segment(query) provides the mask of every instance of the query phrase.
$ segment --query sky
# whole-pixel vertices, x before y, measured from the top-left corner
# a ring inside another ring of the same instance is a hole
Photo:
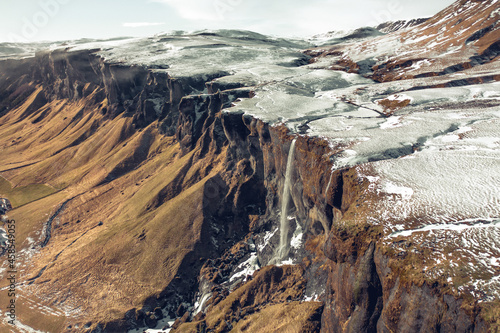
[[[167,31],[178,30],[191,31],[205,29],[243,29],[270,35],[286,37],[304,37],[329,31],[348,30],[364,26],[373,26],[388,21],[431,16],[450,5],[454,0],[354,0],[218,0],[85,0],[1,0],[0,5],[0,42],[58,41],[85,38],[108,38],[128,36],[148,36]]]

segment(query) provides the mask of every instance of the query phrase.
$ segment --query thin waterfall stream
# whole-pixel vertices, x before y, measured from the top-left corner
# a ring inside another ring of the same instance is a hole
[[[289,225],[288,217],[289,203],[291,195],[291,179],[293,168],[293,163],[295,148],[296,139],[293,139],[292,143],[291,143],[286,167],[285,180],[283,191],[282,200],[281,210],[280,225],[280,244],[278,250],[278,260],[283,260],[288,253],[290,244],[288,239]]]

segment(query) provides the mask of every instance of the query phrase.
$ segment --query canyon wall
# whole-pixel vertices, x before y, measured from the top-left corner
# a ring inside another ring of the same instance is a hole
[[[60,102],[74,118],[44,140],[47,150],[35,152],[30,156],[13,168],[2,165],[2,175],[14,185],[22,186],[36,181],[51,184],[59,191],[46,198],[54,209],[70,198],[58,217],[61,222],[49,228],[52,235],[47,247],[40,247],[36,256],[27,259],[24,274],[25,298],[36,297],[43,304],[84,310],[67,312],[63,326],[66,331],[121,332],[134,328],[153,327],[166,315],[176,319],[174,332],[272,331],[278,327],[289,332],[485,332],[489,329],[477,302],[461,299],[445,291],[445,286],[415,279],[401,272],[406,268],[397,265],[398,259],[380,240],[384,230],[366,220],[365,190],[369,184],[355,168],[332,170],[335,154],[344,149],[319,138],[291,134],[285,126],[272,126],[243,113],[223,111],[239,98],[252,98],[252,92],[249,88],[220,86],[211,81],[216,77],[170,78],[168,70],[111,64],[89,51],[54,51],[37,54],[34,59],[0,61],[0,127],[23,124],[33,138],[41,138],[48,127],[60,128],[56,115]],[[293,170],[289,170],[290,198],[286,217],[291,226],[286,241],[298,240],[298,244],[290,248],[289,261],[280,266],[266,266],[274,261],[280,242],[279,225],[290,146],[294,138]],[[35,213],[24,238],[36,238],[46,222]],[[260,269],[253,274],[234,275],[251,257]],[[11,163],[18,162],[13,156],[21,151],[5,140],[3,152]],[[13,215],[26,216],[36,203],[30,202],[14,211]],[[85,117],[87,124],[81,133],[77,129]],[[24,242],[22,246],[36,248],[41,244]],[[20,147],[29,139],[23,135],[18,143]],[[106,139],[111,132],[117,132],[117,139]],[[81,148],[90,143],[91,147],[83,154]],[[44,159],[57,168],[44,165]]]

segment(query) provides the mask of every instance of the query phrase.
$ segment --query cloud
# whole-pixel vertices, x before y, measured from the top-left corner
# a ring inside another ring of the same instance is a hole
[[[129,22],[127,23],[123,23],[123,27],[136,28],[142,27],[146,27],[163,25],[166,23],[150,22]]]
[[[181,1],[177,0],[150,0],[153,2],[157,2],[166,4],[171,7],[175,9],[181,17],[187,20],[198,20],[215,21],[223,19],[220,14],[220,10],[217,9],[221,3],[227,3],[228,1],[237,2],[242,0],[207,0],[203,1],[197,0],[185,0]]]
[[[355,29],[364,26],[374,26],[386,21],[427,16],[445,7],[447,3],[451,3],[456,0],[421,0],[417,2],[411,2],[407,0],[359,0],[359,5],[355,8],[351,2],[335,0],[277,0],[150,0],[149,1],[165,4],[177,17],[184,29],[245,29],[267,34],[274,34],[284,36],[305,36],[333,30]],[[359,6],[363,10],[356,10]]]
[[[300,0],[184,0],[150,0],[150,1],[164,4],[175,11],[180,18],[188,22],[189,26],[197,29],[208,28],[226,28],[257,29],[263,33],[273,33],[289,35],[303,35],[320,32],[324,30],[331,30],[339,26],[347,25],[351,27],[360,26],[372,18],[366,11],[370,11],[387,6],[387,1],[399,2],[404,0],[366,0],[365,11],[357,12],[352,8],[352,4],[337,0],[310,0],[306,2]]]

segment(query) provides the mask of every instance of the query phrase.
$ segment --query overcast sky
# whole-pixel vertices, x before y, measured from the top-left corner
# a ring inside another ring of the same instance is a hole
[[[431,16],[450,5],[455,0],[351,0],[219,0],[85,0],[1,0],[0,5],[0,41],[21,41],[58,40],[85,38],[106,38],[122,36],[144,36],[170,30],[224,29],[245,29],[267,34],[283,36],[306,36],[334,30],[346,30],[364,26],[372,26],[386,21]]]

